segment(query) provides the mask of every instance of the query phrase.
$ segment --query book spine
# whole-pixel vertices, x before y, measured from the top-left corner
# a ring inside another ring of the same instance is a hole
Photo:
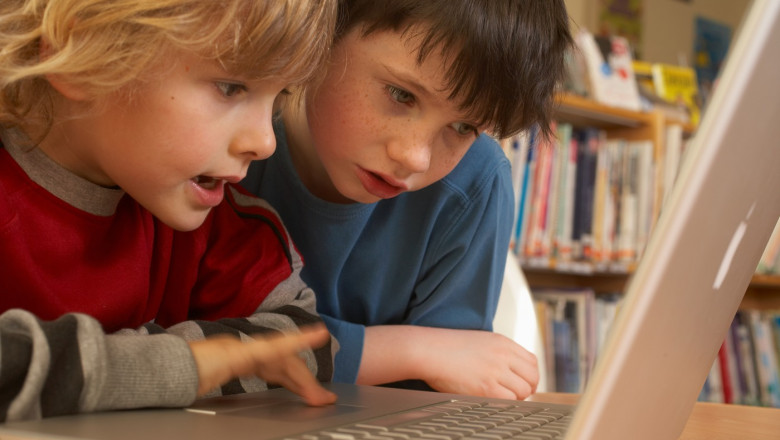
[[[513,221],[513,231],[510,241],[510,249],[515,249],[519,234],[522,208],[522,195],[524,190],[525,180],[525,174],[528,157],[529,139],[528,130],[520,134],[513,136],[510,141],[512,154],[511,158],[512,180],[514,193],[515,213]]]
[[[528,238],[526,256],[530,258],[538,257],[542,256],[542,243],[546,219],[548,196],[550,189],[551,161],[552,160],[553,148],[546,140],[538,145],[539,153],[534,186],[535,190],[533,196]]]
[[[566,168],[566,185],[564,199],[564,214],[562,217],[562,229],[560,235],[560,260],[566,264],[570,263],[573,259],[573,233],[575,202],[575,197],[577,174],[578,143],[576,139],[570,138],[568,143],[569,147]]]
[[[738,355],[743,366],[741,371],[743,375],[744,381],[746,386],[743,401],[746,405],[757,405],[760,403],[759,392],[759,387],[755,362],[755,352],[752,334],[746,319],[743,316],[744,312],[740,311],[736,315],[734,319],[736,329],[738,344]]]
[[[747,315],[752,329],[755,349],[755,360],[758,379],[761,404],[765,406],[771,406],[780,407],[780,384],[778,379],[777,360],[774,350],[773,335],[770,327],[759,310],[750,310]]]
[[[653,186],[654,166],[653,145],[651,141],[639,141],[635,143],[639,151],[639,161],[637,183],[637,189],[638,197],[637,204],[636,259],[638,260],[644,252],[651,231],[653,208]]]
[[[740,341],[737,332],[737,324],[736,320],[732,320],[726,341],[727,355],[729,363],[729,368],[731,373],[732,387],[734,391],[733,398],[735,403],[745,404],[747,399],[746,397],[748,390],[744,368],[739,352],[739,345]]]
[[[527,244],[530,214],[534,189],[534,178],[536,171],[537,154],[538,150],[536,142],[538,127],[533,127],[529,133],[529,145],[527,159],[525,163],[525,170],[523,174],[523,187],[518,205],[520,210],[518,214],[518,220],[516,230],[517,239],[516,244],[515,254],[518,255],[518,259],[522,261],[525,255]]]
[[[639,163],[640,147],[635,143],[626,143],[623,164],[623,182],[620,207],[620,230],[617,259],[620,263],[628,265],[635,261],[637,253],[636,249],[637,245],[637,229],[639,209],[638,181],[639,177]]]
[[[721,346],[718,352],[718,357],[716,362],[718,362],[720,371],[722,388],[723,390],[723,403],[733,403],[733,392],[727,355],[726,343],[724,342]]]
[[[556,169],[557,181],[554,199],[555,205],[555,211],[552,219],[553,227],[551,231],[552,242],[551,249],[551,256],[556,266],[563,261],[565,252],[563,248],[567,240],[564,236],[565,226],[567,215],[566,211],[567,207],[568,187],[569,172],[568,171],[570,152],[571,125],[567,124],[558,124],[557,127],[557,171]]]

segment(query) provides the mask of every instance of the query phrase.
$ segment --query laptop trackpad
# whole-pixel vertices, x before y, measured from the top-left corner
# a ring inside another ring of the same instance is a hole
[[[313,419],[318,419],[349,414],[361,410],[362,406],[337,403],[320,407],[310,406],[301,401],[288,398],[268,398],[258,399],[256,394],[246,394],[242,395],[228,396],[215,399],[208,399],[198,402],[185,410],[190,412],[215,415],[217,414],[280,421],[298,421]]]
[[[229,415],[287,422],[300,422],[308,420],[321,420],[327,418],[354,413],[363,407],[335,403],[337,404],[318,407],[309,406],[301,402],[283,402],[276,404],[267,406],[252,408],[230,412]]]

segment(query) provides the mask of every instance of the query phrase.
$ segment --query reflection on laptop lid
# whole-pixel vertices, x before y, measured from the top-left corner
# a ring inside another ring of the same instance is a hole
[[[606,348],[572,419],[572,407],[395,389],[337,384],[328,385],[340,395],[338,404],[322,408],[308,408],[297,397],[283,389],[200,401],[189,410],[171,409],[106,412],[0,425],[2,438],[188,438],[215,438],[378,439],[417,438],[426,433],[430,438],[490,437],[493,428],[499,437],[520,437],[523,430],[554,420],[541,429],[552,438],[581,439],[673,439],[679,437],[780,213],[780,89],[773,78],[780,69],[780,0],[758,0],[753,3],[727,61],[722,78],[695,138],[691,141],[677,184],[632,280]]]

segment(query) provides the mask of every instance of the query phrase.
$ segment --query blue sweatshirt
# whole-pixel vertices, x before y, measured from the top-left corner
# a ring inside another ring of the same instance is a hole
[[[360,364],[366,326],[404,324],[443,328],[491,330],[501,285],[513,218],[513,195],[509,162],[496,142],[484,134],[477,139],[456,168],[445,178],[423,189],[371,204],[340,204],[327,202],[312,195],[301,182],[291,160],[283,127],[276,125],[277,151],[270,159],[253,163],[243,184],[247,189],[265,199],[278,211],[305,263],[301,276],[315,291],[318,311],[341,346],[335,360],[334,382],[355,382]]]

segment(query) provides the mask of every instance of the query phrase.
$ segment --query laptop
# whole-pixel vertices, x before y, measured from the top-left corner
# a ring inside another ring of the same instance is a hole
[[[688,147],[678,180],[638,268],[629,283],[624,301],[604,351],[577,407],[335,383],[326,385],[340,396],[338,403],[327,407],[309,407],[285,389],[200,400],[188,409],[144,409],[60,417],[0,425],[1,438],[164,439],[181,438],[286,439],[418,438],[422,432],[433,440],[461,436],[471,438],[523,437],[521,428],[553,421],[540,428],[543,435],[530,438],[665,440],[679,438],[780,213],[780,89],[775,78],[780,66],[780,0],[755,0],[748,12],[727,61],[721,79],[696,136]],[[463,420],[464,428],[452,427],[453,420]]]

